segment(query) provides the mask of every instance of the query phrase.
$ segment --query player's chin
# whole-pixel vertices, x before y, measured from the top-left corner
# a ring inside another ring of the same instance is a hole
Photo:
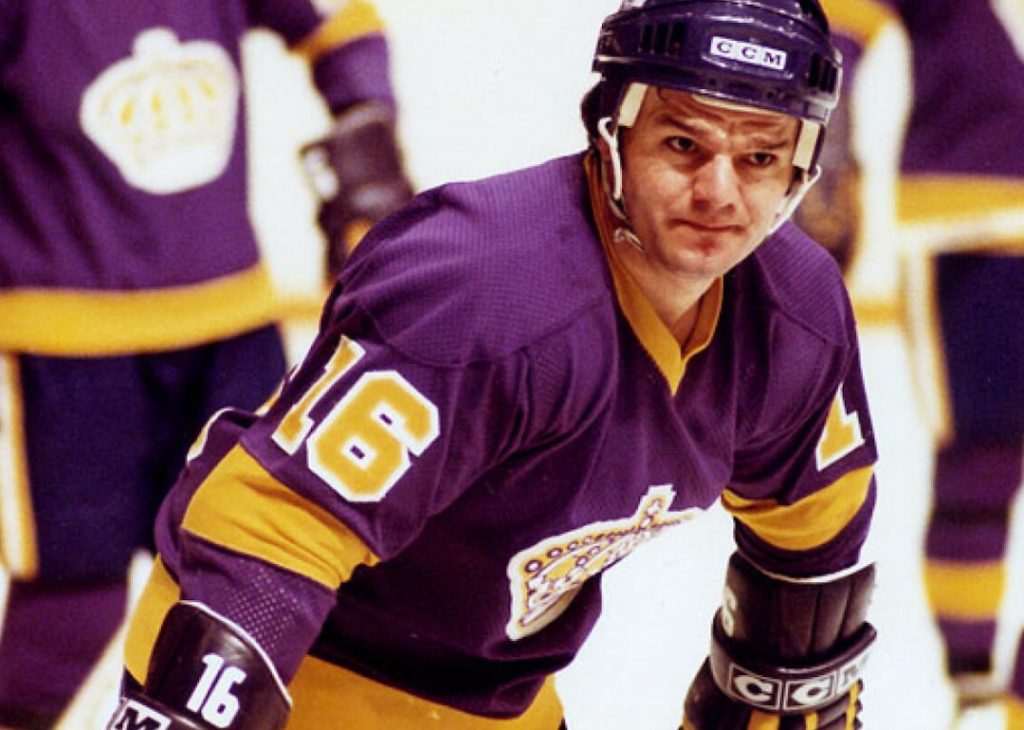
[[[724,274],[731,266],[731,259],[721,259],[713,257],[702,257],[687,256],[676,258],[668,265],[674,275],[684,279],[704,281],[716,278]]]
[[[699,276],[717,276],[723,274],[746,256],[752,248],[744,239],[733,236],[716,235],[709,237],[692,238],[676,249],[676,261],[680,268],[689,270],[691,274]]]

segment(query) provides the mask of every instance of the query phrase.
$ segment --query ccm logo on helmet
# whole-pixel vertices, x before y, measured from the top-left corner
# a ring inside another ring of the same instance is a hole
[[[710,53],[715,56],[727,58],[751,65],[778,70],[784,70],[786,65],[787,53],[781,50],[756,44],[719,36],[713,36],[710,45]]]

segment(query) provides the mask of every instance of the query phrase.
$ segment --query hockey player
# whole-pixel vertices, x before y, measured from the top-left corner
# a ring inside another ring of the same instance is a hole
[[[1024,282],[1024,269],[1019,253],[1024,241],[1024,224],[999,225],[999,216],[1024,213],[1024,153],[1024,64],[1012,34],[1024,41],[1024,18],[1012,4],[983,2],[925,3],[903,0],[896,4],[911,43],[913,98],[904,144],[898,213],[908,226],[929,226],[946,234],[929,238],[907,260],[909,330],[917,369],[930,387],[922,391],[936,431],[932,507],[927,528],[925,578],[929,599],[946,651],[946,667],[963,708],[1004,694],[1006,684],[994,672],[993,650],[1006,582],[1006,555],[1011,509],[1021,484],[1024,435],[1024,340],[1019,327],[1019,302]],[[1024,647],[1018,653],[1007,705],[1007,728],[1024,728]]]
[[[131,625],[123,699],[110,728],[411,728],[555,730],[565,724],[552,675],[571,661],[599,617],[602,572],[642,544],[720,499],[735,516],[738,548],[726,571],[726,598],[712,626],[712,649],[685,699],[685,728],[859,727],[859,673],[875,632],[865,620],[873,573],[857,561],[873,509],[875,448],[850,307],[835,262],[786,219],[817,174],[815,158],[839,82],[839,62],[820,6],[809,0],[629,0],[603,24],[594,62],[601,78],[582,105],[592,143],[587,151],[494,178],[432,189],[372,230],[343,270],[311,349],[263,416],[225,410],[205,429],[158,520],[159,558]]]
[[[341,183],[322,216],[335,249],[340,249],[345,224],[379,216],[408,199],[408,185],[391,164],[397,157],[391,130],[394,106],[380,17],[365,0],[337,3],[338,12],[326,19],[307,0],[138,2],[1,0],[0,5],[0,481],[0,543],[3,566],[12,577],[0,648],[0,727],[50,728],[110,641],[125,612],[127,570],[133,550],[149,545],[156,509],[177,475],[190,442],[211,414],[229,404],[254,409],[275,390],[286,368],[269,283],[248,218],[246,147],[239,41],[249,27],[268,25],[309,58],[319,89],[340,121],[330,136],[318,144],[337,168]]]
[[[1024,156],[1018,152],[1024,142],[1024,15],[1015,3],[983,0],[827,0],[834,30],[866,44],[866,22],[882,13],[896,16],[910,42],[911,76],[911,112],[902,139],[897,212],[908,246],[903,262],[906,321],[918,389],[935,441],[933,501],[927,524],[924,573],[927,596],[945,652],[945,668],[962,714],[977,706],[1001,703],[1008,691],[995,665],[994,651],[1006,585],[1006,560],[1012,510],[1022,479],[1024,341],[1018,323],[1024,268],[1019,254],[1024,238]],[[1013,667],[1006,707],[1008,728],[1024,728],[1024,643]]]
[[[1020,256],[1024,240],[1024,64],[1024,15],[1019,4],[983,0],[893,1],[910,40],[913,98],[903,144],[898,204],[899,219],[915,237],[906,261],[908,331],[921,394],[936,437],[932,504],[925,544],[925,583],[946,653],[946,667],[962,708],[1006,695],[1005,679],[994,674],[993,650],[1006,582],[1006,553],[1012,505],[1021,485],[1024,436],[1024,347],[1019,304],[1024,286],[1024,263]],[[1024,728],[1024,642],[1011,672],[1006,728]]]

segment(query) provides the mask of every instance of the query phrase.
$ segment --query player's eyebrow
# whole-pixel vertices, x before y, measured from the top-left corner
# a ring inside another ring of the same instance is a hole
[[[755,146],[761,150],[774,152],[791,148],[794,146],[794,140],[787,136],[782,138],[775,138],[756,135],[750,138],[750,142]]]
[[[795,144],[795,134],[791,134],[791,130],[785,128],[773,129],[764,127],[773,127],[777,124],[776,120],[765,119],[762,123],[759,119],[742,122],[740,132],[747,135],[751,143],[760,149],[767,151],[775,151],[788,149]],[[672,127],[687,135],[698,139],[713,133],[714,129],[711,124],[699,119],[680,118],[677,113],[667,109],[663,109],[655,113],[653,120],[655,124],[663,125]],[[758,128],[747,132],[741,128],[750,124]]]

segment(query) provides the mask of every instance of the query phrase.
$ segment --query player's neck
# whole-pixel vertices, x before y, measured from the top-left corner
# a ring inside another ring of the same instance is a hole
[[[695,325],[701,299],[715,281],[688,277],[669,277],[652,269],[641,251],[633,250],[626,244],[620,245],[619,252],[621,260],[649,301],[659,318],[682,346],[687,342]]]

